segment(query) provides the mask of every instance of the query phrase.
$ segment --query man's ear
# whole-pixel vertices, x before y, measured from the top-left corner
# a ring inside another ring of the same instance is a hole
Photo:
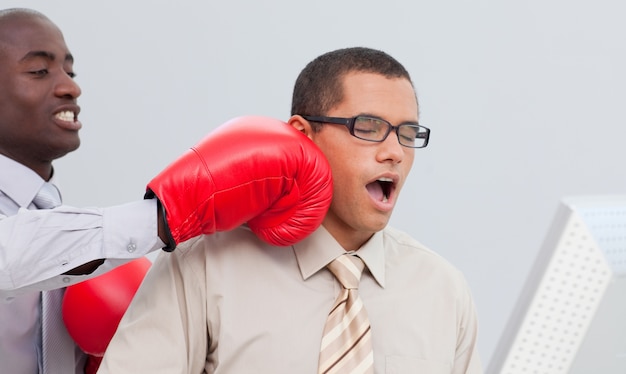
[[[311,139],[312,139],[313,130],[309,122],[299,115],[293,115],[288,121],[287,123],[298,130],[305,134],[305,135]]]

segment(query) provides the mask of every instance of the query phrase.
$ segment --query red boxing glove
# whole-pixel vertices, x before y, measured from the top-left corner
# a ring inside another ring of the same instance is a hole
[[[332,179],[330,167],[323,153],[311,140],[298,130],[281,121],[265,117],[250,116],[233,119],[219,127],[166,168],[149,183],[146,198],[157,197],[163,208],[170,234],[170,242],[166,250],[173,250],[177,244],[198,235],[230,230],[246,222],[254,233],[263,240],[273,245],[286,246],[300,241],[319,227],[329,207],[332,196]]]
[[[65,293],[62,305],[63,320],[69,334],[80,348],[87,354],[98,357],[102,357],[117,328],[119,323],[142,281],[151,264],[149,259],[142,257],[120,266],[102,275],[68,287]],[[89,357],[91,364],[99,364],[99,360]]]

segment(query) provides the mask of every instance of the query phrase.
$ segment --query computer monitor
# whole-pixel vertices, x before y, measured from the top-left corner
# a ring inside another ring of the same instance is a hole
[[[585,196],[564,198],[559,205],[555,218],[493,356],[487,368],[487,374],[626,374],[626,195],[620,196]]]

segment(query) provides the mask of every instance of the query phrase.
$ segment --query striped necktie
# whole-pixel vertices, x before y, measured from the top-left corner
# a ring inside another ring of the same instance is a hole
[[[358,286],[364,266],[363,262],[359,257],[349,254],[345,254],[338,257],[327,266],[343,287],[327,319],[321,345],[318,374],[344,373],[373,373],[373,355],[370,326],[369,320],[361,299],[358,294]]]

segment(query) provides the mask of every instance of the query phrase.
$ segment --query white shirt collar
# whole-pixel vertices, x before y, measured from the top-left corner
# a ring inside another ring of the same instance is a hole
[[[0,155],[0,170],[3,170],[0,174],[0,189],[5,195],[16,203],[20,207],[27,208],[31,203],[33,199],[41,187],[45,182],[40,176],[31,169],[1,154]],[[53,177],[48,181],[58,187],[53,172]]]

